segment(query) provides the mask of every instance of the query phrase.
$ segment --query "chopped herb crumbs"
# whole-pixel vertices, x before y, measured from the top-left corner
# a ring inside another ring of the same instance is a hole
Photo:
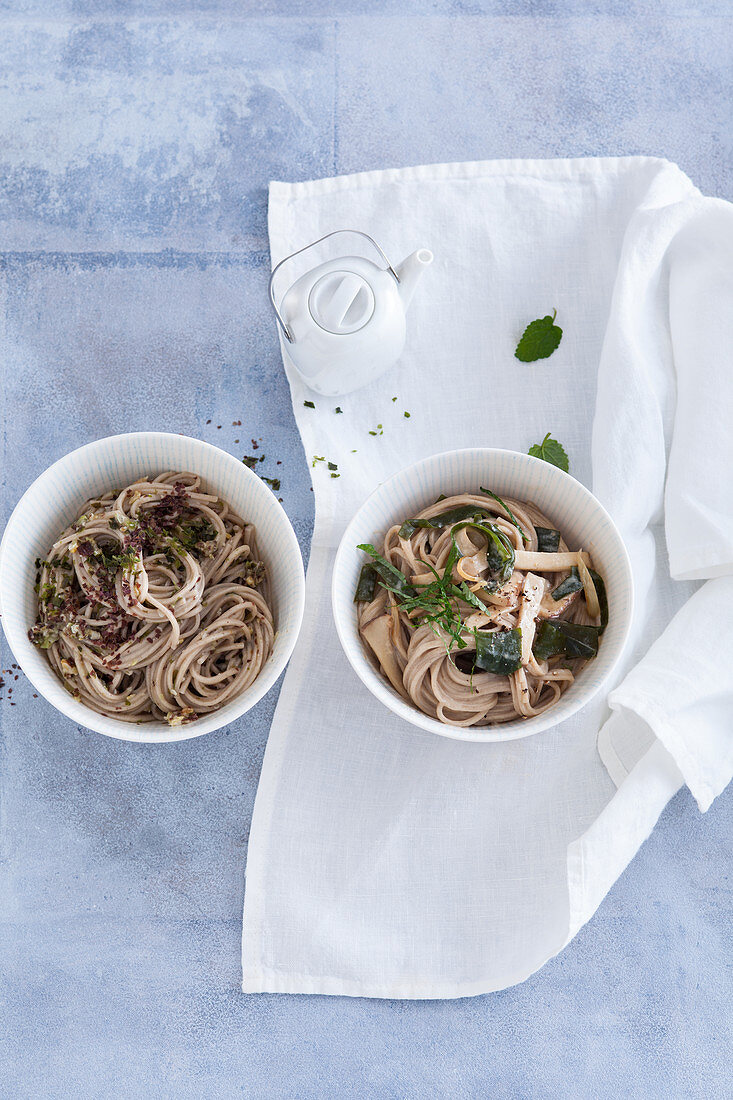
[[[406,410],[403,414],[404,417],[409,419],[410,417],[410,413],[407,411]]]
[[[393,403],[397,401],[397,396],[395,396],[391,398]]]
[[[279,491],[281,486],[280,479],[276,478],[271,478],[263,476],[262,475],[261,480],[267,484],[275,491]]]
[[[312,467],[315,467],[317,463],[326,461],[325,456],[320,456],[314,455],[312,461]]]
[[[342,414],[343,412],[342,408],[340,407],[336,407],[334,411],[335,411],[336,414]]]
[[[338,465],[330,461],[328,463],[328,469],[334,471],[338,469]]]
[[[315,405],[313,401],[305,400],[303,403],[304,407],[315,409]]]
[[[331,472],[330,477],[333,478],[337,478],[341,476],[339,473],[337,473]]]
[[[251,456],[245,455],[242,459],[243,464],[247,466],[250,469],[254,469],[257,463],[264,462],[265,456],[264,454],[260,456]]]

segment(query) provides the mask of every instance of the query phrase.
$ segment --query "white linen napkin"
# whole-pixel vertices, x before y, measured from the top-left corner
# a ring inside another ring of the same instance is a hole
[[[572,939],[647,836],[667,801],[685,780],[704,810],[732,777],[733,553],[733,436],[729,424],[733,393],[729,354],[733,341],[733,207],[702,196],[674,165],[652,158],[443,164],[271,187],[269,221],[272,263],[333,229],[358,227],[374,236],[394,262],[422,245],[436,254],[409,308],[407,345],[400,363],[382,379],[345,398],[329,400],[309,393],[286,362],[295,413],[309,463],[316,454],[338,463],[338,479],[320,462],[312,469],[317,510],[303,631],[285,680],[267,747],[249,842],[243,932],[243,990],[395,997],[457,997],[500,989],[526,978]],[[362,687],[340,650],[331,615],[329,585],[334,550],[348,521],[370,491],[394,471],[433,452],[486,444],[524,451],[549,431],[566,446],[573,475],[591,487],[618,523],[632,559],[638,596],[631,641],[608,700],[602,695],[564,724],[532,738],[503,744],[462,743],[426,734],[391,715]],[[555,309],[565,336],[549,360],[523,365],[512,354],[526,323]]]

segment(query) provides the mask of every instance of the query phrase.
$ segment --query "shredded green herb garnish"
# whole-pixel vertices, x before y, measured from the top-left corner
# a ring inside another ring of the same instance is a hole
[[[406,519],[401,526],[398,533],[400,538],[409,539],[417,529],[442,529],[447,526],[451,526],[463,520],[474,518],[478,520],[486,518],[486,513],[483,513],[479,507],[472,505],[461,505],[429,518]]]
[[[451,546],[441,575],[434,567],[425,562],[426,567],[434,576],[434,580],[426,585],[415,586],[408,583],[403,573],[380,555],[371,544],[360,544],[358,548],[370,555],[379,583],[394,595],[403,611],[412,617],[417,624],[428,624],[438,634],[442,633],[449,657],[453,648],[463,650],[470,644],[464,636],[466,631],[460,608],[461,603],[485,613],[486,607],[464,581],[457,585],[453,579],[453,569],[462,555],[452,531],[469,526],[479,529],[488,536],[488,544],[491,548],[495,531],[504,554],[511,555],[511,567],[514,560],[513,548],[497,529],[489,525],[474,523],[463,523],[453,526],[451,534]],[[505,575],[505,562],[501,562],[501,575]],[[495,582],[490,582],[490,586],[495,588]]]
[[[342,408],[338,406],[334,410],[336,414],[342,414],[343,412]]]
[[[509,579],[514,569],[515,555],[514,547],[505,534],[495,525],[487,521],[478,522],[474,521],[461,522],[453,528],[453,532],[467,528],[475,529],[487,536],[487,561],[490,573],[502,583]]]
[[[329,470],[334,471],[338,469],[338,465],[330,461],[329,461],[327,465]]]
[[[403,414],[404,417],[409,419],[410,417],[410,413],[407,411],[406,410]]]
[[[528,543],[529,539],[523,528],[522,528],[513,512],[499,496],[493,492],[480,486],[480,491],[493,499],[501,505],[505,512],[507,517],[520,534],[524,543]]]
[[[281,486],[280,479],[276,478],[263,477],[260,479],[267,484],[275,491],[279,491]]]
[[[313,401],[307,400],[306,399],[303,403],[304,407],[315,409],[315,405]]]

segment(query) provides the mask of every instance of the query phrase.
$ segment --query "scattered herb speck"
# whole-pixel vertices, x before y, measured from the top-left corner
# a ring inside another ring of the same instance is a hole
[[[315,405],[313,401],[307,400],[306,399],[303,403],[304,407],[315,409]]]

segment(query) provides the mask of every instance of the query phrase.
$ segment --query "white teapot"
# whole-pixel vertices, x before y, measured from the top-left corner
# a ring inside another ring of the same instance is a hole
[[[280,261],[273,270],[269,285],[270,298],[285,341],[284,346],[290,360],[305,383],[318,394],[333,396],[343,395],[363,386],[379,376],[397,361],[404,347],[406,332],[405,313],[420,276],[434,258],[428,249],[419,249],[394,268],[382,250],[370,236],[357,230],[337,230]],[[342,233],[356,233],[370,242],[385,264],[384,268],[361,256],[344,256],[321,263],[298,278],[284,294],[278,307],[275,300],[274,279],[284,264],[326,240]]]

